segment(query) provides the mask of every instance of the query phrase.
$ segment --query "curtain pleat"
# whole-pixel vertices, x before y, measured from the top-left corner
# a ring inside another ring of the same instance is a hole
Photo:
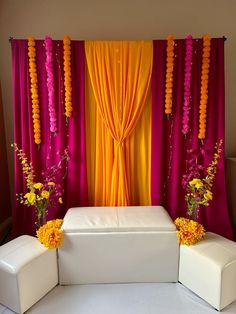
[[[45,65],[45,52],[44,41],[40,40],[36,41],[36,57],[38,77],[40,109],[41,131],[42,143],[38,149],[34,143],[33,132],[29,77],[28,66],[28,53],[27,40],[12,40],[13,83],[14,107],[14,141],[25,153],[27,157],[32,163],[35,170],[36,179],[40,181],[42,172],[47,168],[57,164],[59,160],[59,154],[66,148],[68,148],[70,158],[65,179],[62,183],[64,190],[63,198],[64,202],[62,206],[56,206],[49,209],[48,219],[63,217],[69,207],[76,206],[86,206],[88,201],[87,192],[86,154],[84,92],[84,72],[85,66],[84,45],[84,41],[73,41],[71,47],[73,102],[73,115],[66,124],[64,102],[64,88],[63,83],[64,79],[63,66],[63,41],[53,41],[53,64],[55,81],[55,99],[58,131],[56,135],[50,133],[50,126],[48,108],[48,96]],[[35,216],[33,208],[27,207],[17,202],[15,197],[13,209],[13,237],[23,234],[30,234],[35,235]],[[25,178],[23,178],[21,165],[15,157],[14,166],[14,189],[15,193],[26,192]]]
[[[89,203],[93,205],[107,206],[111,205],[118,205],[118,197],[114,203],[111,203],[112,195],[112,190],[116,197],[124,192],[124,190],[128,190],[129,205],[150,205],[150,127],[151,93],[150,87],[147,88],[146,95],[141,116],[136,123],[133,123],[134,130],[128,130],[131,134],[126,137],[122,144],[122,154],[117,140],[114,140],[111,134],[117,132],[114,127],[110,132],[104,121],[97,103],[91,78],[87,71],[86,80],[86,122],[87,164]],[[139,91],[137,96],[132,89],[132,81],[130,76],[128,79],[128,71],[122,70],[123,75],[119,84],[124,88],[121,92],[118,84],[115,90],[121,94],[111,93],[111,96],[122,104],[124,101],[124,111],[123,115],[126,119],[126,125],[128,121],[126,116],[132,113],[128,110],[129,106],[128,99],[133,103],[136,97],[141,97],[141,92]],[[120,180],[119,174],[120,169],[124,169],[125,164],[125,183]],[[114,110],[114,116],[110,120],[116,121],[116,127],[119,123],[116,119],[121,112]],[[113,50],[117,55],[117,50],[121,49],[121,43],[117,43]],[[99,97],[106,97],[102,88]],[[125,204],[126,200],[124,196],[119,205]],[[132,49],[137,48],[137,43],[133,43]],[[143,87],[146,87],[147,82],[142,81]],[[118,83],[117,76],[112,82]],[[118,71],[116,63],[113,71]],[[136,75],[140,69],[136,67]],[[151,53],[150,48],[151,46],[149,42],[149,53]],[[134,58],[135,56],[134,49],[132,51]],[[128,61],[124,61],[126,67]],[[146,67],[150,67],[149,62]],[[112,88],[111,81],[109,87]],[[104,113],[107,109],[103,108]],[[99,89],[96,85],[97,92]],[[126,184],[125,188],[122,187]]]
[[[209,87],[207,111],[207,125],[206,138],[202,144],[198,139],[198,128],[201,76],[202,52],[202,40],[197,39],[193,40],[193,55],[191,89],[190,132],[185,140],[185,138],[182,133],[182,123],[184,90],[183,85],[184,80],[185,58],[185,40],[175,40],[175,54],[173,84],[173,115],[169,121],[164,114],[165,84],[165,80],[166,68],[165,64],[166,52],[166,40],[158,40],[154,41],[154,46],[152,86],[152,141],[151,148],[152,152],[151,171],[151,192],[153,205],[163,205],[168,211],[173,219],[179,216],[186,216],[186,211],[185,192],[181,184],[183,175],[186,173],[186,161],[194,154],[199,156],[198,162],[206,169],[213,157],[215,143],[224,137],[224,38],[214,39],[211,40],[211,57],[209,77]],[[224,150],[218,164],[216,177],[213,186],[213,199],[208,206],[202,206],[199,216],[199,219],[207,230],[218,233],[232,239],[232,229],[230,224],[227,206],[225,182],[224,157]]]

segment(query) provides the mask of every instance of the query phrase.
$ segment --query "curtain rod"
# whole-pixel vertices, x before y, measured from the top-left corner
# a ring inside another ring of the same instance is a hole
[[[13,37],[9,37],[9,42],[11,43],[14,38]],[[224,41],[228,40],[227,39],[227,37],[225,36],[223,36]]]

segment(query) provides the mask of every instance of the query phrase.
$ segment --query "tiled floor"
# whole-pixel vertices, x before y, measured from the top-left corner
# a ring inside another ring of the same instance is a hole
[[[217,314],[216,310],[204,301],[180,284],[170,283],[160,283],[156,284],[119,284],[62,286],[58,286],[54,289],[30,309],[25,313],[30,314],[117,314]],[[221,313],[236,314],[236,301],[234,303],[225,308]],[[0,314],[12,314],[15,313],[5,308],[0,305]]]

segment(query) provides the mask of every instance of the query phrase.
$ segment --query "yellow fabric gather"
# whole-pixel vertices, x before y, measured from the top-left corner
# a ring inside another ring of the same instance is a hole
[[[134,130],[143,112],[149,92],[152,68],[152,41],[132,41],[126,42],[122,41],[116,42],[86,42],[85,45],[86,58],[93,91],[102,121],[106,128],[102,131],[109,133],[108,141],[112,142],[114,147],[110,150],[111,145],[108,145],[106,154],[112,156],[112,162],[106,174],[111,180],[110,192],[109,199],[106,200],[106,205],[115,206],[123,206],[130,205],[131,199],[130,195],[129,174],[129,169],[127,169],[127,155],[126,142]]]

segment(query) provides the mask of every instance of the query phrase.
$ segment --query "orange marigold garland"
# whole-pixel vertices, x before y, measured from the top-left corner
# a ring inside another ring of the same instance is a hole
[[[30,36],[28,38],[28,49],[29,65],[30,81],[31,87],[30,92],[31,90],[32,111],[33,125],[34,137],[34,141],[38,146],[41,142],[41,136],[40,115],[39,101],[38,90],[38,84],[36,60],[36,54],[35,41],[34,37]]]
[[[173,35],[169,35],[167,38],[167,46],[166,51],[167,55],[166,64],[166,75],[165,94],[165,112],[168,116],[169,115],[172,113],[172,108],[173,88],[173,80],[174,60],[174,39]]]
[[[175,224],[178,230],[177,233],[178,242],[181,244],[186,245],[192,245],[198,242],[202,239],[205,234],[205,230],[203,226],[199,223],[193,220],[188,219],[186,218],[180,217],[175,220]]]
[[[199,130],[198,137],[200,140],[204,140],[206,135],[206,123],[207,113],[208,93],[208,86],[209,76],[210,60],[211,40],[211,39],[209,35],[205,35],[204,37],[203,35],[203,51],[202,60],[201,81],[201,91],[199,113]]]
[[[63,38],[64,52],[64,57],[63,55],[64,61],[64,78],[65,98],[65,114],[67,118],[71,117],[73,109],[72,102],[72,95],[71,72],[71,41],[68,35]]]

